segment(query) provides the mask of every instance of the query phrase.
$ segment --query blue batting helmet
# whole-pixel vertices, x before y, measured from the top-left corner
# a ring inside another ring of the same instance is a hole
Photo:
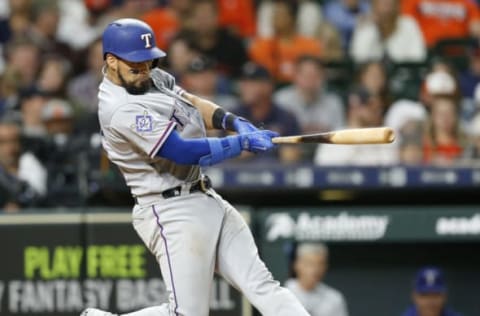
[[[132,62],[143,62],[160,58],[165,56],[166,54],[156,46],[155,36],[150,26],[144,22],[136,19],[127,18],[116,20],[108,25],[104,31],[102,36],[103,52],[104,60],[108,52],[122,59]]]

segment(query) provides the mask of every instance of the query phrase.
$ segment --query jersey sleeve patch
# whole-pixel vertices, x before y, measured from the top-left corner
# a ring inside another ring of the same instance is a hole
[[[151,132],[153,129],[153,120],[151,115],[148,115],[148,112],[145,111],[143,115],[137,115],[136,118],[136,123],[135,125],[137,132]]]
[[[147,156],[153,158],[165,141],[168,136],[175,127],[177,123],[169,118],[138,104],[128,104],[119,108],[113,116],[109,128],[113,134],[118,136],[119,141],[126,141],[138,149]]]

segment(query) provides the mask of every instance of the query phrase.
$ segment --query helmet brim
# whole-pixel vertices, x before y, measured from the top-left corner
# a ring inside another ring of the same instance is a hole
[[[144,62],[153,60],[167,56],[166,55],[166,53],[160,49],[156,47],[146,50],[142,50],[132,51],[128,53],[120,54],[114,54],[119,57],[121,57],[120,58],[130,62]]]

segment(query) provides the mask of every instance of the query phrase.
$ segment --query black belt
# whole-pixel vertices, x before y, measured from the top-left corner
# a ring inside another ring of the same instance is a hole
[[[189,193],[192,193],[200,191],[205,193],[209,189],[212,187],[211,181],[208,176],[202,176],[202,178],[192,183],[190,188]],[[182,186],[179,186],[166,190],[161,193],[164,199],[166,199],[181,195],[182,191]]]
[[[192,183],[189,190],[189,193],[200,192],[206,192],[213,186],[209,177],[203,174],[202,178]],[[182,186],[180,185],[175,187],[174,187],[161,192],[162,198],[166,199],[174,197],[179,196],[182,194]],[[136,196],[133,196],[134,199],[136,204],[139,204]]]

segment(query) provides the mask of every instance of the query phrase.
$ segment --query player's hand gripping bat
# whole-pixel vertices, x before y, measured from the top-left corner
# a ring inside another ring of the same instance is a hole
[[[395,138],[394,131],[388,127],[379,127],[375,128],[369,128],[347,129],[321,133],[302,135],[276,137],[272,138],[272,142],[276,144],[312,143],[344,144],[384,144],[393,142]]]

